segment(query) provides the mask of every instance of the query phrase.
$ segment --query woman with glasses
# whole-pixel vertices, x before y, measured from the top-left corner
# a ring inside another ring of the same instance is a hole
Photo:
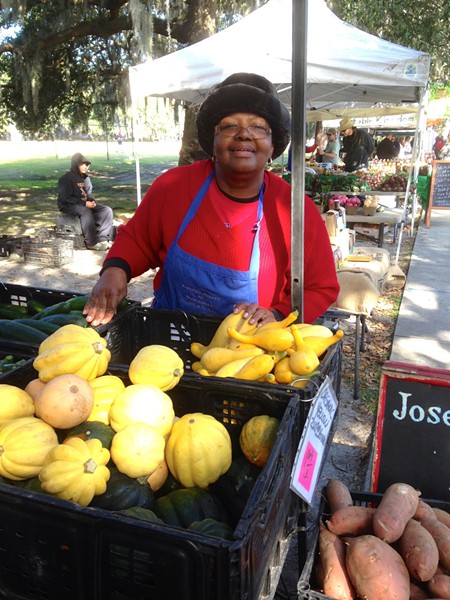
[[[180,309],[190,313],[222,316],[245,309],[251,323],[263,324],[286,316],[291,310],[291,188],[282,178],[266,169],[267,164],[282,154],[289,142],[290,120],[289,112],[279,99],[275,87],[265,78],[257,74],[239,73],[230,76],[213,90],[200,107],[197,118],[198,138],[201,147],[211,158],[169,170],[154,180],[130,222],[118,229],[116,240],[105,260],[99,281],[94,287],[85,309],[86,319],[94,325],[108,322],[114,314],[118,303],[127,294],[127,282],[151,268],[159,268],[154,280],[154,308]],[[304,283],[304,318],[311,322],[323,313],[336,299],[339,290],[329,238],[320,214],[312,201],[307,197],[305,208]]]

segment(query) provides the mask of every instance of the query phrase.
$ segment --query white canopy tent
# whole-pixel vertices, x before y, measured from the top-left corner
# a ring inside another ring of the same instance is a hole
[[[340,20],[326,5],[324,0],[308,0],[307,53],[307,109],[315,109],[349,105],[356,107],[362,104],[367,108],[378,103],[392,104],[417,103],[420,98],[420,89],[427,85],[430,55],[391,43],[368,34]],[[161,96],[200,103],[211,87],[232,73],[240,71],[253,72],[263,75],[276,85],[285,104],[291,106],[292,56],[292,0],[269,0],[266,4],[235,24],[209,38],[156,60],[150,60],[129,70],[131,95],[134,102],[146,96]],[[322,43],[324,35],[330,43]]]
[[[312,120],[318,120],[312,112],[318,110],[363,108],[367,116],[370,109],[386,105],[414,105],[421,111],[429,70],[429,55],[391,43],[368,34],[342,21],[328,8],[323,0],[270,0],[266,4],[235,24],[209,38],[156,60],[151,60],[129,69],[129,74],[136,138],[138,106],[139,101],[147,96],[161,96],[199,104],[214,85],[236,72],[253,72],[264,76],[276,86],[283,102],[292,109],[292,93],[294,80],[294,97],[302,99],[303,107],[294,107],[294,111],[305,110]],[[303,200],[299,209],[293,202],[293,233],[291,245],[297,249],[303,247]],[[295,42],[302,27],[302,38],[307,40],[306,53],[306,77],[304,67],[298,75],[296,65],[301,64],[299,57],[293,55],[293,47],[304,49]],[[293,296],[301,297],[303,274],[293,262]],[[299,164],[297,150],[298,141],[293,126],[293,164]],[[298,190],[305,186],[298,186],[294,178],[292,184],[292,195],[298,198],[302,197]],[[140,199],[139,158],[136,162],[138,203]],[[307,14],[307,27],[293,15]],[[300,77],[305,80],[305,93],[298,94]],[[321,41],[324,36],[332,42],[326,44]],[[308,7],[302,12],[299,7]]]

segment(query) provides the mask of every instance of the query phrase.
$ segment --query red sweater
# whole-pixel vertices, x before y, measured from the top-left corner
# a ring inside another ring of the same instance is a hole
[[[213,168],[213,161],[205,160],[186,166],[173,168],[157,178],[150,187],[131,220],[118,228],[116,240],[105,261],[106,268],[110,259],[121,258],[130,266],[131,277],[139,276],[151,268],[160,267],[153,284],[157,290],[161,281],[167,251],[178,231],[185,213],[202,184]],[[203,260],[236,270],[248,270],[253,236],[252,229],[256,221],[257,202],[241,203],[232,200],[221,194],[214,179],[195,216],[178,242],[183,250]],[[292,310],[290,289],[291,271],[291,188],[282,178],[269,172],[265,172],[264,213],[260,231],[260,269],[258,281],[259,305],[287,314]],[[311,322],[319,316],[336,300],[339,289],[329,238],[323,221],[314,203],[306,197],[305,204],[304,267],[304,322]]]

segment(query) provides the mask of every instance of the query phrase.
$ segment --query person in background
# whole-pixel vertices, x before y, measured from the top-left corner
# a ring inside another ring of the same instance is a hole
[[[321,162],[326,163],[331,163],[334,165],[339,165],[339,155],[340,145],[339,140],[335,137],[337,136],[337,132],[335,128],[329,128],[326,133],[327,137],[327,143],[325,148],[323,151],[320,147],[317,152],[322,158]]]
[[[307,154],[311,154],[310,160],[311,159],[312,159],[314,154],[316,151],[319,145],[320,140],[320,136],[319,134],[316,138],[315,143],[311,145],[306,145],[305,148],[305,153]],[[290,173],[292,169],[292,148],[290,144],[288,151],[287,170]],[[317,159],[317,154],[316,157]]]
[[[412,154],[412,136],[405,136],[404,141],[404,156],[405,158],[409,158]]]
[[[359,170],[368,168],[369,159],[374,150],[374,142],[372,137],[365,131],[356,127],[353,120],[348,118],[345,118],[340,121],[340,133],[344,136],[342,148],[344,165],[346,172],[353,172]]]
[[[386,160],[390,160],[394,159],[397,155],[394,146],[393,140],[394,136],[390,133],[387,133],[383,139],[377,144],[376,149],[376,155],[378,159]]]
[[[110,239],[113,221],[113,212],[110,207],[97,203],[92,194],[92,184],[88,173],[91,162],[80,153],[72,155],[70,170],[58,180],[58,207],[61,212],[79,217],[86,247],[91,250],[102,251],[108,250],[112,243]]]
[[[446,161],[450,160],[450,130],[447,136],[447,140],[443,147],[441,149],[439,155],[439,160],[443,160]]]
[[[250,323],[260,325],[283,318],[292,311],[291,280],[291,186],[278,175],[266,169],[266,165],[282,154],[289,142],[290,122],[289,112],[279,99],[276,89],[265,77],[251,73],[235,73],[216,86],[202,104],[197,115],[198,141],[210,158],[170,169],[154,180],[132,218],[118,229],[116,239],[106,258],[99,278],[84,309],[87,321],[93,325],[109,322],[114,315],[119,302],[127,295],[127,282],[153,268],[158,270],[154,280],[153,308],[185,311],[194,314],[223,316],[243,310]],[[304,265],[303,314],[305,322],[312,322],[326,311],[337,298],[339,287],[329,237],[320,213],[310,198],[305,197],[303,261]]]
[[[396,135],[393,135],[392,137],[393,147],[394,145],[395,157],[393,158],[398,158],[400,151],[401,150],[399,141]]]
[[[440,159],[440,155],[441,151],[445,144],[444,139],[442,135],[438,135],[435,139],[435,142],[432,147],[432,150],[434,154],[435,159],[438,160]]]

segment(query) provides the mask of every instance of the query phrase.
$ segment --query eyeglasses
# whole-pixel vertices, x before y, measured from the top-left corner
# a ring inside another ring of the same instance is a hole
[[[264,139],[273,132],[270,128],[263,125],[255,124],[254,125],[242,126],[235,123],[223,123],[225,124],[220,124],[215,127],[215,132],[219,135],[226,137],[234,137],[240,133],[241,129],[246,129],[249,135],[253,139]]]

